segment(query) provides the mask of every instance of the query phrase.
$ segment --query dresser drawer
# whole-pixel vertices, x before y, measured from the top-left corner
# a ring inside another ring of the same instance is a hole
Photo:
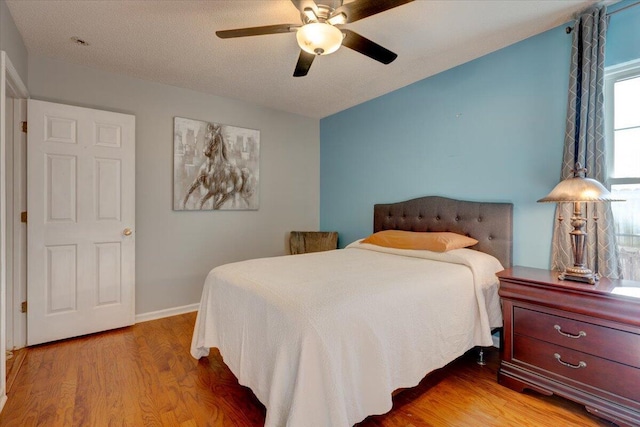
[[[593,355],[629,365],[640,369],[640,335],[624,331],[561,317],[519,307],[514,307],[513,314],[514,333],[535,338]]]
[[[544,370],[614,394],[631,400],[640,401],[640,369],[634,368],[577,351],[523,336],[514,336],[513,359]],[[582,361],[586,365],[576,368]],[[575,367],[566,366],[569,364]]]

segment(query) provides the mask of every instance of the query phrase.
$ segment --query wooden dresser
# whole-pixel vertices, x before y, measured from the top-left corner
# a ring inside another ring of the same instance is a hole
[[[612,421],[621,426],[640,426],[640,282],[601,279],[595,286],[578,282],[557,280],[557,272],[523,267],[514,267],[499,273],[504,322],[501,363],[498,373],[499,383],[517,391],[531,389],[547,395],[556,394],[582,404],[593,414]]]

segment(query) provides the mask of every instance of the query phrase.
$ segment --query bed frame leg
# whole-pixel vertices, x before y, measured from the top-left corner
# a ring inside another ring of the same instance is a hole
[[[486,362],[484,356],[484,351],[483,347],[480,347],[479,349],[477,363],[478,365],[485,366],[486,364]]]

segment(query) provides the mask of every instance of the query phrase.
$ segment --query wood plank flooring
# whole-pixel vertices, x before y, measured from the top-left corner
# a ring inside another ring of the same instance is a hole
[[[24,349],[15,350],[7,352],[6,363],[6,387],[8,391],[10,391],[26,355],[27,349],[23,348]]]
[[[0,426],[178,426],[182,427],[219,426],[251,427],[264,425],[265,410],[249,389],[239,385],[216,350],[207,358],[196,361],[188,354],[196,313],[182,315],[138,324],[131,327],[29,348],[8,396],[8,401],[0,416]],[[429,375],[416,387],[396,394],[392,411],[384,415],[368,417],[357,427],[488,426],[613,426],[589,414],[580,406],[558,397],[516,393],[497,384],[498,352],[494,349],[487,352],[487,366],[476,365],[474,354],[467,354],[446,367]]]

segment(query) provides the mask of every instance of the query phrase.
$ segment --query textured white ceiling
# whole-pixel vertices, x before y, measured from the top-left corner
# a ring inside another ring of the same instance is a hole
[[[71,1],[7,0],[7,4],[29,52],[91,67],[250,102],[309,117],[322,118],[458,65],[569,21],[574,13],[587,7],[594,0],[480,0],[456,1],[418,0],[345,26],[399,54],[398,59],[389,65],[384,65],[344,47],[333,54],[316,58],[307,77],[291,77],[300,51],[294,33],[277,34],[224,40],[214,36],[217,30],[286,23],[300,24],[299,13],[290,0],[143,1],[131,0],[110,1],[76,0]],[[70,41],[73,36],[86,40],[91,46],[82,47]]]

